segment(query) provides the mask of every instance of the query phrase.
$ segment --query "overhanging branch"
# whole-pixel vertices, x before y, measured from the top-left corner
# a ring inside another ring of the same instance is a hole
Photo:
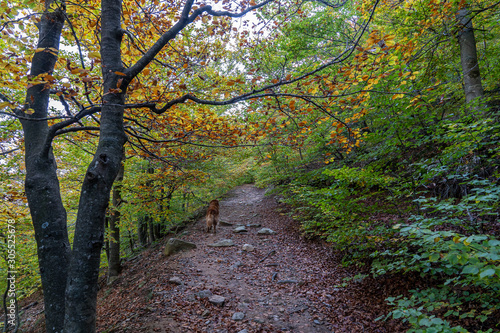
[[[377,0],[374,4],[368,20],[366,22],[351,46],[347,48],[338,56],[315,69],[290,80],[282,80],[276,83],[271,84],[250,92],[239,95],[230,99],[221,101],[201,99],[191,94],[187,94],[169,101],[162,107],[158,108],[158,102],[142,103],[125,105],[126,108],[148,108],[157,114],[162,114],[173,106],[178,104],[182,104],[191,101],[200,104],[216,106],[221,106],[230,105],[247,100],[268,97],[284,96],[301,98],[305,97],[312,98],[318,98],[311,96],[303,96],[288,94],[282,94],[276,93],[272,90],[278,87],[292,84],[307,78],[335,64],[343,62],[350,57],[359,44],[362,37],[366,31],[370,22],[373,18],[376,8],[380,0]],[[221,17],[229,12],[216,12],[211,10],[210,6],[205,6],[194,11],[205,11],[210,14],[219,13]],[[273,1],[274,0],[268,0],[256,6],[251,7],[247,10],[252,10]],[[139,64],[146,57],[143,57],[131,70]]]
[[[226,11],[214,11],[211,6],[205,6],[195,9],[190,16],[189,13],[193,6],[194,0],[187,0],[182,12],[181,17],[177,23],[158,39],[154,45],[131,67],[126,72],[129,80],[131,80],[137,76],[148,64],[154,60],[156,56],[170,41],[174,39],[181,30],[189,24],[195,21],[200,16],[205,13],[214,16],[223,16],[235,18],[241,17],[254,10],[264,6],[274,1],[275,0],[266,0],[259,4],[250,7],[238,13],[233,13]]]

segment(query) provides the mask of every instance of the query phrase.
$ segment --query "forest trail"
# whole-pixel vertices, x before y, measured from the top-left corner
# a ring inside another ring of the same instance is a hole
[[[407,328],[397,321],[374,320],[389,311],[384,299],[411,288],[411,280],[380,278],[376,280],[368,277],[360,281],[353,280],[343,286],[344,278],[351,278],[360,273],[356,268],[343,268],[339,259],[325,243],[307,240],[301,236],[298,223],[285,214],[287,207],[278,203],[275,196],[265,196],[265,190],[249,185],[242,185],[229,192],[220,202],[220,221],[233,225],[219,226],[215,235],[206,233],[204,217],[189,226],[175,238],[195,243],[196,249],[167,256],[163,254],[168,237],[124,263],[121,275],[109,286],[102,278],[97,305],[97,331],[101,333],[123,332],[204,333],[250,333],[259,332],[336,333],[392,333],[405,332]],[[21,332],[43,333],[43,302],[38,294],[24,301],[31,304],[23,307]],[[222,239],[231,239],[235,246],[223,247],[208,246]],[[223,306],[212,304],[209,295],[222,296],[225,300]],[[269,235],[258,235],[257,231],[263,228],[270,228],[276,233]],[[247,232],[238,233],[234,231],[238,224],[245,226]],[[251,244],[255,249],[251,252],[242,250],[244,244]]]
[[[134,260],[127,262],[120,278],[111,285],[103,288],[99,293],[98,316],[99,332],[225,332],[229,333],[262,332],[383,332],[392,333],[404,331],[397,322],[374,321],[378,317],[388,312],[385,303],[390,284],[375,283],[370,277],[360,282],[352,282],[345,288],[340,286],[343,278],[355,275],[356,271],[344,269],[328,247],[318,242],[305,240],[300,234],[297,223],[280,211],[280,205],[274,197],[265,195],[265,191],[250,185],[243,185],[234,189],[220,201],[220,220],[233,226],[219,226],[216,235],[205,233],[204,218],[189,226],[178,238],[195,243],[198,248],[166,257],[163,253],[164,243],[146,251]],[[235,245],[228,247],[210,247],[209,245],[222,239],[232,239]],[[207,297],[211,294],[226,298],[223,306],[213,305]],[[277,232],[271,235],[258,235],[257,231],[264,227]],[[237,233],[233,231],[238,224],[247,226],[247,232]],[[244,244],[250,244],[256,248],[251,252],[241,250]],[[177,284],[169,281],[174,277],[178,278]],[[242,320],[236,317],[244,315]]]

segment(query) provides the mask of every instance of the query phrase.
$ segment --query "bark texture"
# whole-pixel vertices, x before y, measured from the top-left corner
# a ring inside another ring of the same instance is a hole
[[[123,126],[123,115],[127,81],[115,72],[125,72],[121,61],[120,46],[123,34],[120,28],[121,10],[121,0],[103,0],[101,16],[101,51],[104,95],[102,103],[99,143],[93,160],[87,170],[81,192],[73,246],[73,253],[69,268],[66,297],[65,332],[78,333],[95,333],[97,290],[98,292],[98,277],[101,251],[104,241],[104,222],[111,189],[114,181],[119,171],[122,160],[122,152],[126,137]],[[117,86],[123,90],[117,91]]]
[[[460,29],[458,33],[458,42],[460,46],[461,58],[461,62],[463,77],[464,90],[466,98],[466,102],[468,103],[479,97],[483,97],[484,93],[482,85],[478,61],[477,54],[476,43],[472,21],[469,10],[465,8],[458,11],[457,18],[459,21]]]
[[[115,180],[115,185],[113,186],[112,199],[112,204],[113,206],[109,220],[109,231],[111,238],[109,245],[108,268],[108,277],[114,277],[119,275],[121,271],[120,258],[120,228],[119,230],[120,214],[119,207],[122,201],[121,192],[121,183],[123,179],[124,175],[124,165],[122,162],[120,166],[119,172]]]
[[[61,200],[60,189],[56,171],[57,167],[51,149],[52,138],[47,121],[38,119],[46,119],[50,89],[46,89],[44,83],[28,87],[25,108],[34,110],[20,115],[25,139],[25,159],[26,171],[25,188],[35,233],[40,271],[44,298],[46,332],[63,332],[65,309],[64,296],[70,252],[70,248],[66,226],[67,216]],[[64,16],[63,7],[57,10],[44,13],[39,24],[39,40],[37,48],[47,50],[34,53],[30,75],[34,77],[43,73],[52,73],[58,56],[52,53],[54,49],[59,49],[59,42],[64,22]],[[53,1],[47,1],[48,7]]]

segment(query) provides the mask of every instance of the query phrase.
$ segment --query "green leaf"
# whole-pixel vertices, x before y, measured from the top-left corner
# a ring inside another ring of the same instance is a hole
[[[479,271],[478,267],[474,265],[469,265],[463,268],[465,269],[462,270],[462,274],[477,274]]]
[[[429,257],[429,261],[434,262],[438,261],[440,258],[440,254],[436,252],[432,253]]]
[[[431,320],[430,320],[427,318],[423,318],[419,321],[419,325],[424,326],[428,326],[428,327],[432,325]]]
[[[489,276],[493,276],[495,273],[495,269],[490,268],[490,269],[485,270],[481,272],[479,276],[480,278],[484,278]]]

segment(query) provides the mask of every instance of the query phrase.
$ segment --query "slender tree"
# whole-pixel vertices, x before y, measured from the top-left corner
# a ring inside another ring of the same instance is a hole
[[[458,42],[460,46],[460,55],[462,70],[464,91],[466,99],[466,104],[478,98],[483,97],[484,92],[481,80],[480,71],[477,54],[476,43],[472,20],[469,10],[466,8],[461,8],[457,14],[457,20],[459,21]]]

